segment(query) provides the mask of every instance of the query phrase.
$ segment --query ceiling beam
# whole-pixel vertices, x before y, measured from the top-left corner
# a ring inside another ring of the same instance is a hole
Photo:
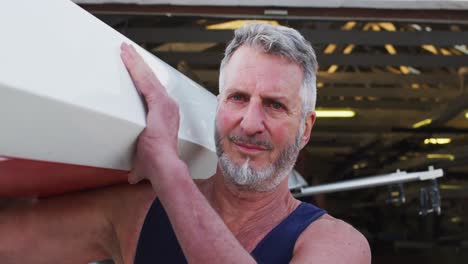
[[[404,65],[408,66],[433,68],[448,67],[459,67],[468,65],[468,55],[456,56],[421,55],[396,55],[364,54],[358,54],[354,53],[349,55],[335,54],[328,55],[318,54],[317,59],[320,65],[330,65],[335,64],[340,65],[363,66],[399,66]]]
[[[400,161],[402,160],[389,164],[387,164],[381,168],[380,172],[383,173],[393,171],[397,169],[401,169],[405,170],[408,169],[412,169],[429,165],[437,165],[441,167],[449,167],[467,164],[468,154],[468,145],[464,145],[460,146],[449,146],[430,153],[446,154],[450,154],[455,156],[455,160],[452,161],[443,159],[428,159],[425,155],[421,155],[417,157],[411,159]]]
[[[382,73],[367,73],[355,72],[351,73],[345,72],[341,72],[331,73],[319,72],[317,76],[317,80],[326,83],[341,83],[356,84],[360,83],[381,84],[403,84],[422,83],[438,85],[442,83],[448,86],[454,87],[458,87],[460,82],[460,75],[454,74],[429,73],[415,74],[404,74]]]
[[[371,126],[363,124],[348,125],[322,125],[319,121],[314,127],[314,131],[321,132],[348,133],[373,133],[398,134],[419,135],[426,136],[430,135],[434,133],[448,135],[459,135],[468,134],[468,129],[449,127],[435,127],[430,129],[424,130],[418,130],[410,129],[403,127],[397,127],[390,125],[389,126],[377,125]]]
[[[458,96],[454,98],[449,102],[447,103],[445,107],[438,112],[432,120],[433,120],[429,127],[438,126],[444,125],[446,123],[457,116],[462,112],[467,109],[468,109],[468,93],[466,93]]]
[[[402,96],[408,98],[414,97],[418,98],[423,97],[429,98],[448,97],[456,95],[456,89],[450,90],[445,89],[441,91],[433,89],[419,89],[415,90],[396,88],[355,88],[351,87],[343,88],[327,88],[319,89],[318,96],[317,107],[330,108],[338,108],[373,109],[389,109],[394,110],[397,104],[399,110],[411,110],[425,112],[430,111],[434,106],[434,102],[430,101],[426,102],[418,102],[403,100],[387,100],[371,101],[363,100],[359,101],[346,99],[342,100],[328,98],[331,96],[371,96],[389,98],[396,98]],[[398,75],[390,73],[337,73],[331,74],[320,72],[318,74],[318,82],[325,82],[331,84],[337,83],[356,84],[364,82],[379,84],[387,84],[391,83],[400,84],[420,83],[441,84],[446,81],[446,86],[455,86],[458,82],[458,75],[448,74],[431,74],[409,75]],[[193,70],[193,73],[200,78],[206,87],[210,87],[213,91],[217,90],[219,70]]]
[[[410,46],[417,46],[427,44],[445,46],[465,44],[468,37],[468,32],[423,31],[409,32],[364,31],[325,30],[311,30],[305,29],[300,31],[307,40],[314,44],[326,44],[330,43],[341,44],[372,45],[383,45],[388,44]],[[124,35],[137,42],[161,43],[172,42],[209,42],[226,43],[232,39],[233,35],[233,30],[210,30],[186,28],[134,28],[130,27],[123,30]]]
[[[209,30],[185,28],[126,28],[123,32],[124,35],[136,42],[158,43],[177,42],[195,43],[206,42],[226,43],[233,38],[233,30]]]
[[[334,88],[330,87],[328,88],[324,88],[318,89],[317,93],[321,96],[343,96],[348,97],[361,96],[365,96],[383,98],[419,98],[423,97],[428,98],[451,98],[460,93],[455,90],[450,90],[446,89],[442,90],[430,89],[418,89],[418,90],[406,88],[362,88],[356,87],[348,88]]]
[[[383,45],[390,44],[406,46],[417,46],[427,44],[446,46],[461,44],[465,44],[468,37],[468,32],[464,32],[426,31],[419,31],[407,32],[399,31],[395,32],[381,31],[361,31],[315,30],[301,30],[301,32],[305,38],[315,44],[326,44],[330,43],[341,44],[372,45]]]
[[[432,10],[386,9],[364,8],[331,8],[279,7],[256,7],[234,6],[230,7],[224,6],[198,6],[168,5],[148,5],[126,4],[81,4],[83,8],[94,14],[135,14],[144,15],[199,16],[229,18],[272,18],[293,20],[294,19],[309,19],[319,20],[323,19],[340,20],[347,20],[351,19],[369,21],[414,21],[436,23],[455,23],[453,22],[466,23],[468,20],[468,16],[466,10]],[[281,11],[282,15],[272,15],[267,11]]]
[[[454,74],[445,74],[437,73],[431,74],[427,73],[419,74],[404,74],[382,73],[342,72],[329,73],[323,72],[317,72],[317,81],[329,84],[384,84],[409,85],[415,83],[422,83],[440,86],[442,84],[446,86],[455,88],[459,86],[460,82],[460,75]],[[210,83],[218,83],[219,71],[217,70],[209,70],[193,69],[193,72],[203,80]]]
[[[383,109],[394,110],[397,105],[399,110],[411,110],[425,112],[432,109],[434,104],[433,102],[414,102],[402,100],[388,100],[372,101],[342,100],[332,100],[324,98],[319,96],[317,100],[317,107],[330,108],[344,108],[367,109]]]
[[[363,66],[395,66],[406,65],[418,67],[430,67],[434,68],[445,67],[458,67],[468,65],[468,55],[458,56],[446,56],[424,55],[380,55],[358,54],[345,55],[337,54],[333,54],[329,55],[319,55],[318,58],[319,64],[323,66],[335,64],[340,65]],[[223,52],[156,52],[155,55],[169,64],[176,65],[183,60],[187,61],[190,65],[197,66],[203,65],[208,66],[218,66],[223,56]]]
[[[432,126],[428,127],[421,127],[417,129],[412,128],[400,127],[393,127],[391,131],[395,133],[410,133],[414,135],[420,134],[424,135],[439,134],[443,134],[464,135],[468,134],[468,129],[464,128],[459,128],[443,126]]]
[[[391,125],[387,126],[379,125],[358,125],[350,126],[348,123],[343,125],[325,125],[318,121],[314,128],[314,132],[321,132],[346,133],[356,133],[360,134],[363,133],[386,134],[398,134],[403,136],[406,135],[414,135],[429,136],[432,134],[443,134],[448,136],[453,135],[464,135],[468,134],[468,129],[464,128],[444,127],[436,127],[429,130],[413,130],[403,127],[396,127]]]

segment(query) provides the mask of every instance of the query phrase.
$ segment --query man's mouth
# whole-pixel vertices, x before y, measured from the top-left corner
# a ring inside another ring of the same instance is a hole
[[[237,142],[233,142],[237,145],[243,148],[254,150],[260,150],[258,151],[269,150],[266,147],[258,145],[253,144],[249,144]]]
[[[273,148],[271,143],[262,141],[254,140],[247,140],[240,137],[235,136],[231,136],[230,139],[238,148],[243,153],[251,155],[258,154],[261,152],[272,150]]]
[[[261,147],[257,145],[248,144],[240,143],[234,143],[240,153],[242,153],[245,155],[251,156],[255,156],[265,152],[267,149],[263,147]]]

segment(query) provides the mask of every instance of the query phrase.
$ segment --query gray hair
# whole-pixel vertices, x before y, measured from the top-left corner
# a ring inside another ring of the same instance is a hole
[[[219,92],[222,92],[224,84],[224,68],[236,50],[241,46],[245,44],[257,48],[266,53],[284,57],[297,64],[303,69],[304,77],[303,84],[300,91],[300,95],[302,99],[302,117],[304,120],[308,113],[315,110],[316,98],[316,74],[318,66],[315,53],[311,45],[299,32],[294,29],[282,26],[274,26],[269,24],[255,22],[257,23],[249,23],[240,28],[235,31],[235,35],[233,39],[226,48],[225,55],[220,65]]]

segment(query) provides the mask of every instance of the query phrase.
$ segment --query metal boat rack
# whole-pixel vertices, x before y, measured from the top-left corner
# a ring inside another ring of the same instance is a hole
[[[394,173],[351,180],[348,180],[339,182],[308,187],[297,189],[293,192],[295,197],[297,198],[320,194],[346,191],[381,186],[389,186],[389,196],[388,201],[393,202],[405,203],[406,200],[403,187],[403,183],[418,181],[431,181],[431,185],[420,189],[419,200],[420,198],[420,209],[419,214],[424,215],[435,212],[440,215],[441,211],[441,200],[440,193],[437,182],[437,178],[443,177],[444,174],[442,169],[435,169],[430,165],[427,171],[411,172],[402,171],[398,170]],[[397,194],[392,196],[392,192]]]

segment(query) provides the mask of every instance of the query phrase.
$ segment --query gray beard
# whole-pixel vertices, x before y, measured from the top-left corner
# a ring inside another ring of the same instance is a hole
[[[257,169],[254,168],[249,165],[250,159],[249,157],[241,166],[232,161],[224,151],[222,144],[222,140],[218,130],[217,125],[215,125],[215,140],[217,155],[219,160],[220,168],[225,179],[239,188],[246,190],[260,192],[269,192],[276,188],[289,174],[293,168],[300,150],[301,137],[305,128],[302,124],[299,129],[294,142],[282,150],[277,160],[272,164],[270,164],[263,168]],[[231,140],[230,138],[226,138],[226,140]]]

